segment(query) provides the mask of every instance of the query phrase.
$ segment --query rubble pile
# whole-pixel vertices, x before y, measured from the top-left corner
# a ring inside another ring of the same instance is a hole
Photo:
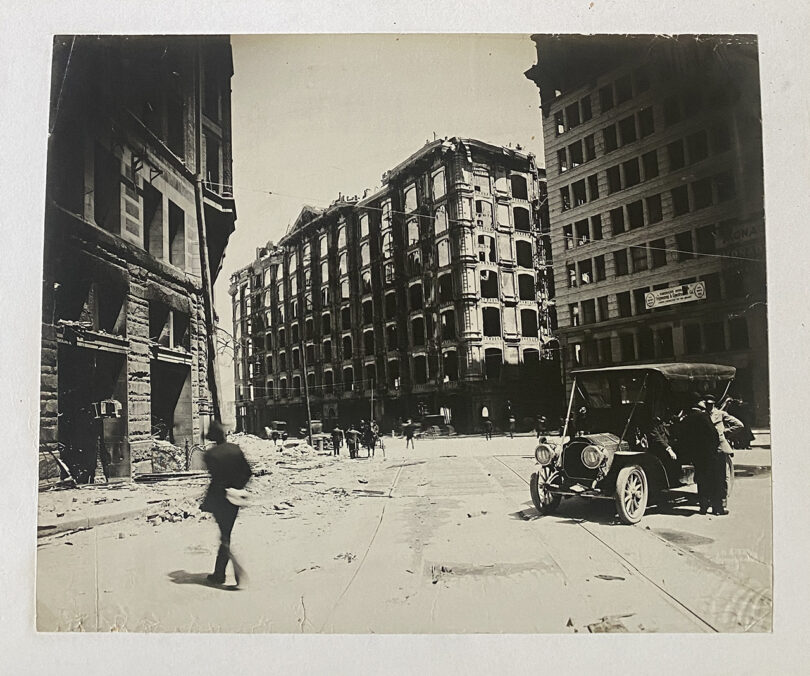
[[[154,440],[151,449],[152,472],[167,472],[182,471],[186,469],[186,453],[184,448],[180,448],[164,440]]]

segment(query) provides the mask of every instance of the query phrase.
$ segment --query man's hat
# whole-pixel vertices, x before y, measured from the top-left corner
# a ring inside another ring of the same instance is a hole
[[[706,402],[716,403],[716,398],[715,396],[711,394],[707,394],[704,398],[703,400]]]

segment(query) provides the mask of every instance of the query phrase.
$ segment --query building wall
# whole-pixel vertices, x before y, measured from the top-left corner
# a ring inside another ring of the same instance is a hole
[[[289,343],[297,331],[309,353],[310,399],[314,417],[347,423],[371,416],[373,390],[375,416],[388,428],[399,418],[417,417],[420,410],[434,413],[450,408],[455,427],[474,429],[483,403],[499,413],[507,397],[513,398],[521,416],[535,416],[539,406],[553,405],[539,396],[527,397],[520,387],[529,378],[539,385],[546,365],[539,358],[549,337],[541,234],[541,184],[536,167],[527,155],[474,141],[455,139],[432,143],[385,175],[383,189],[360,200],[341,200],[323,212],[305,209],[292,231],[274,249],[231,278],[237,327],[241,295],[252,289],[253,354],[241,353],[236,365],[237,406],[251,431],[262,430],[250,413],[258,409],[295,422],[304,422],[303,398],[295,387],[296,377],[303,383],[304,370],[289,363],[301,345]],[[493,277],[492,298],[482,298],[481,273],[485,271]],[[483,327],[484,309],[498,314],[499,325]],[[486,366],[486,350],[498,351],[500,368]],[[520,326],[521,310],[535,315],[534,326]],[[520,274],[534,280],[518,298]],[[324,332],[323,316],[331,317],[329,333]],[[551,402],[554,383],[543,384]],[[307,294],[312,293],[312,311],[305,310]],[[288,343],[284,348],[278,338],[282,327]],[[536,357],[530,369],[521,369],[530,356]],[[293,300],[302,310],[292,317]],[[312,318],[312,338],[305,329]],[[331,340],[331,355],[325,347],[324,340]],[[291,268],[291,256],[297,256],[294,273]],[[323,265],[328,271],[328,281],[322,278]],[[263,336],[255,337],[257,321]],[[251,397],[251,357],[254,361]],[[244,325],[233,333],[245,335]]]
[[[60,83],[52,110],[45,231],[40,475],[43,480],[60,476],[51,451],[55,451],[74,473],[93,473],[100,437],[111,454],[111,478],[129,478],[135,464],[144,460],[151,470],[151,450],[156,434],[180,446],[200,442],[210,406],[205,291],[198,214],[208,212],[215,227],[220,214],[201,205],[194,182],[207,165],[198,154],[199,97],[202,55],[210,45],[195,38],[177,40],[74,38],[56,38],[53,81]],[[91,414],[92,403],[113,398],[121,404],[121,417],[100,421]],[[230,71],[224,68],[217,89],[228,92]],[[229,42],[216,41],[220,56],[230,56]],[[213,244],[224,249],[221,234],[208,231]],[[164,433],[156,430],[157,417],[167,424]],[[230,126],[221,126],[220,135],[230,137]],[[200,194],[221,197],[214,190],[206,189]],[[220,105],[229,106],[229,98],[224,94]],[[230,166],[227,153],[219,161]]]
[[[653,44],[644,60],[633,58],[605,71],[597,56],[556,92],[553,77],[546,86],[542,70],[553,71],[556,56],[544,62],[545,39],[538,37],[538,74],[530,74],[545,92],[543,118],[559,336],[565,353],[566,374],[579,366],[662,361],[709,361],[737,366],[736,393],[753,404],[757,424],[768,423],[768,386],[765,253],[760,113],[756,51],[725,44],[713,51],[710,46]],[[686,303],[647,309],[644,292],[704,281],[707,296]],[[626,271],[620,262],[626,256]]]

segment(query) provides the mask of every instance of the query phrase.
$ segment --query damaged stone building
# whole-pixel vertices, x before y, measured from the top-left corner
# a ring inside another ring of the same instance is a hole
[[[754,36],[565,36],[535,35],[538,63],[525,74],[538,85],[541,101],[560,340],[565,351],[565,373],[579,367],[667,361],[712,362],[736,366],[738,375],[730,392],[750,404],[754,424],[769,424],[767,313],[762,143],[757,44]]]
[[[157,438],[181,448],[201,441],[209,416],[218,414],[211,289],[237,218],[232,194],[230,84],[233,68],[228,37],[129,37],[57,36],[54,43],[45,223],[41,371],[40,480],[59,476],[58,457],[78,480],[91,480],[100,464],[110,479],[126,479],[139,467],[150,467],[151,448]]]
[[[435,414],[461,432],[477,429],[484,405],[499,427],[507,399],[523,423],[541,411],[555,412],[560,397],[557,352],[551,343],[554,317],[548,312],[552,289],[545,274],[551,264],[544,175],[531,154],[462,137],[432,141],[383,176],[382,188],[361,198],[341,198],[325,209],[305,207],[281,241],[259,249],[254,262],[231,277],[234,317],[237,427],[258,434],[273,420],[287,421],[293,430],[306,422],[305,398],[308,394],[312,418],[322,420],[328,430],[338,420],[342,425],[374,417],[385,431],[399,420]]]

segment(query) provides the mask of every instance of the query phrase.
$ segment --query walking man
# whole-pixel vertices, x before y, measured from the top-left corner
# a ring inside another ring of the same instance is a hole
[[[705,407],[717,432],[717,452],[710,467],[712,486],[712,509],[715,514],[723,515],[728,513],[728,456],[732,454],[732,449],[724,434],[728,432],[734,433],[744,427],[742,422],[722,409],[715,407],[716,400],[714,396],[710,394],[704,398]]]
[[[504,411],[504,415],[507,426],[509,433],[510,439],[514,439],[515,423],[515,416],[512,407],[511,401],[507,399]]]
[[[208,581],[215,584],[224,584],[228,562],[232,563],[237,587],[245,577],[244,571],[231,552],[231,534],[240,507],[228,500],[226,489],[243,489],[253,473],[240,447],[226,441],[225,429],[219,421],[212,421],[206,437],[217,444],[205,452],[204,459],[211,478],[211,481],[200,510],[212,513],[220,531],[220,543],[216,559],[214,572],[207,576]]]
[[[415,449],[414,441],[415,433],[415,427],[410,418],[406,422],[404,429],[406,440],[406,449],[408,448],[408,444]]]
[[[487,405],[484,405],[481,410],[481,414],[482,426],[486,440],[489,441],[491,438],[493,425],[489,417],[489,413]]]

